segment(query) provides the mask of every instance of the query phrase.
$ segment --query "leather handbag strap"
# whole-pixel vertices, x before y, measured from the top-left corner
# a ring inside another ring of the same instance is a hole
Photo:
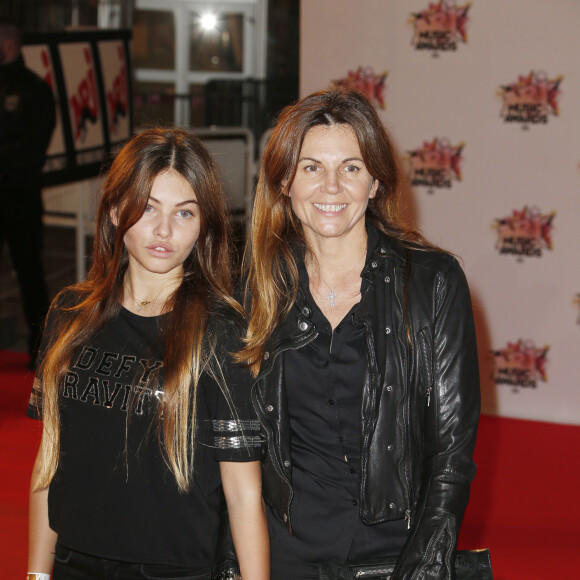
[[[319,565],[319,580],[389,580],[396,564],[397,556],[384,559],[380,562],[353,564],[344,566],[324,565]],[[493,580],[489,548],[480,550],[457,550],[455,564],[456,580]]]

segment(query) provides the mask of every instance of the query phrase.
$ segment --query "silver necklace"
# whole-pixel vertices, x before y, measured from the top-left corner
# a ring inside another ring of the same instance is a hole
[[[329,292],[325,295],[321,293],[318,289],[317,291],[327,302],[330,308],[334,308],[340,296],[335,291],[322,277],[318,272],[318,277],[324,284],[328,288]],[[341,286],[344,281],[350,274],[350,271],[342,281]],[[363,256],[366,256],[366,248],[365,252]],[[359,291],[357,294],[361,292]]]
[[[331,288],[330,288],[323,279],[323,281],[327,286],[329,288],[329,292],[324,296],[324,298],[328,303],[331,308],[334,308],[336,303],[335,301],[338,299],[338,294]]]

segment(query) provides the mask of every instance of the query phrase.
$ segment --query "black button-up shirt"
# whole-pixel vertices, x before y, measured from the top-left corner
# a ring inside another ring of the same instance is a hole
[[[282,528],[288,547],[303,561],[342,564],[348,561],[399,553],[408,534],[406,521],[387,522],[372,526],[364,525],[359,517],[360,429],[361,402],[366,364],[364,328],[357,328],[351,319],[359,304],[354,306],[333,332],[330,324],[316,304],[309,291],[308,276],[303,262],[300,266],[300,280],[318,335],[316,339],[301,349],[289,351],[284,354],[284,373],[291,432],[292,485],[294,492],[291,506],[294,534],[291,538]],[[372,300],[372,284],[363,277],[361,289],[362,300]],[[279,518],[271,518],[273,524],[284,528]],[[369,249],[373,250],[375,245],[369,237]]]

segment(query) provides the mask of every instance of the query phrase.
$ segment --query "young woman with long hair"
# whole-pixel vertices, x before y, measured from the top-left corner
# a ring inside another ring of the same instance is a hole
[[[117,155],[106,178],[97,217],[92,267],[86,280],[62,291],[56,298],[47,319],[40,362],[28,414],[43,420],[43,435],[31,482],[29,571],[49,575],[54,562],[53,578],[210,578],[216,547],[221,485],[227,502],[232,531],[244,580],[269,578],[268,537],[261,496],[259,427],[249,401],[250,373],[231,360],[230,353],[240,348],[244,313],[232,296],[232,257],[224,192],[215,165],[202,143],[188,131],[177,129],[150,129],[133,138]]]
[[[399,164],[393,145],[372,105],[356,91],[338,89],[313,94],[282,111],[265,149],[256,192],[249,247],[246,253],[246,298],[250,319],[244,348],[237,355],[257,376],[251,395],[268,443],[262,462],[262,478],[270,528],[272,577],[278,580],[357,577],[385,577],[385,560],[397,560],[390,579],[455,578],[453,567],[457,537],[475,470],[472,458],[479,413],[479,381],[476,344],[470,296],[464,274],[453,256],[438,249],[402,221],[399,208],[403,190]],[[374,563],[378,576],[370,575]]]

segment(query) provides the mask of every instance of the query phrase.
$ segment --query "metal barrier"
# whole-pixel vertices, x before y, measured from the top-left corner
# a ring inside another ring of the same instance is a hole
[[[208,128],[191,128],[192,132],[203,141],[211,153],[221,173],[233,218],[244,222],[247,227],[251,215],[256,171],[256,164],[254,158],[254,137],[252,132],[244,127],[212,127]]]
[[[44,216],[43,220],[45,224],[75,228],[76,232],[75,252],[76,272],[77,281],[84,280],[86,273],[85,261],[86,257],[86,237],[94,234],[98,192],[103,179],[99,177],[81,181],[64,184],[43,189]]]

